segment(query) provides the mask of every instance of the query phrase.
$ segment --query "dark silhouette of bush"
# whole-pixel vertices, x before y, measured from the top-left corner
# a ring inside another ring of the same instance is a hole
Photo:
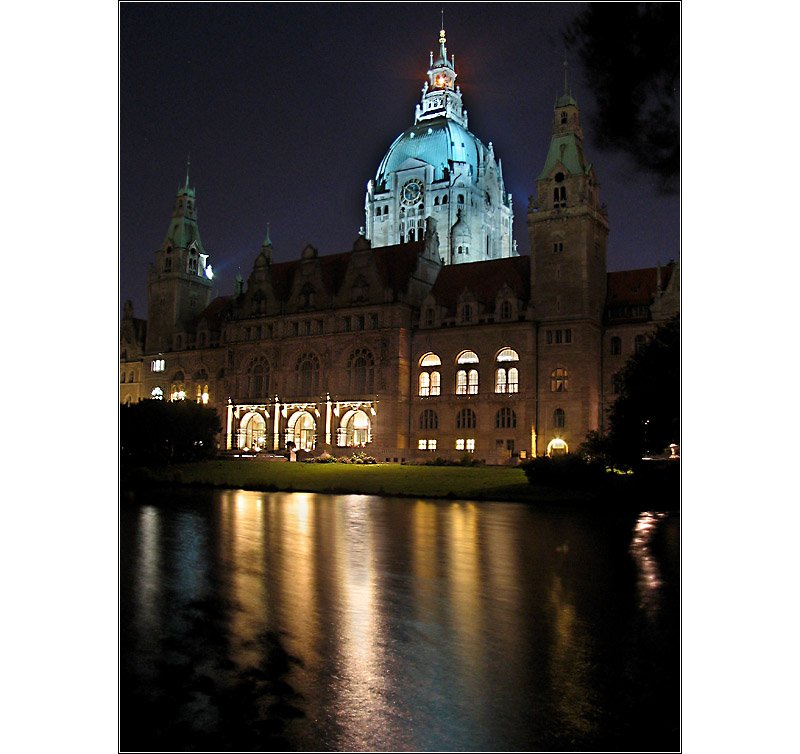
[[[204,459],[212,456],[216,453],[217,435],[222,428],[216,410],[188,401],[167,402],[159,400],[146,400],[138,403],[120,406],[120,453],[122,461],[146,464],[159,464]]]
[[[552,457],[544,456],[534,458],[521,465],[530,484],[563,488],[574,488],[579,489],[596,486],[604,482],[606,473],[604,464],[588,461],[576,454],[566,454]]]

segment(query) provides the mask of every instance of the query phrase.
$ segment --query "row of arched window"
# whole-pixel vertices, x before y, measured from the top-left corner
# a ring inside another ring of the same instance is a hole
[[[123,383],[132,383],[136,381],[135,371],[132,370],[129,372],[122,371],[120,377],[120,382]]]
[[[519,361],[519,354],[511,348],[504,348],[499,351],[495,358],[495,370],[494,393],[519,393],[519,370],[516,365]],[[460,353],[456,360],[455,387],[455,395],[476,395],[479,391],[479,373],[477,367],[480,359],[474,351],[466,350]],[[422,356],[419,363],[421,368],[418,384],[418,394],[424,397],[441,395],[441,372],[439,368],[442,364],[440,357],[436,354],[429,352]]]
[[[372,393],[375,388],[375,360],[371,351],[365,348],[359,348],[352,352],[347,362],[347,369],[349,377],[349,389],[355,393]],[[300,395],[311,395],[320,391],[320,359],[314,352],[306,352],[299,355],[294,365],[295,387]],[[264,356],[252,359],[245,370],[245,382],[246,398],[264,398],[271,393],[270,368],[267,360]]]

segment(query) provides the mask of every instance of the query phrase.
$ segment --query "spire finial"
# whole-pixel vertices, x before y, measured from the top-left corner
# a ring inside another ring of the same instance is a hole
[[[272,245],[270,235],[270,224],[268,221],[267,225],[267,229],[266,236],[262,245],[264,247]]]
[[[564,70],[564,95],[569,95],[568,80],[568,67],[567,52],[565,47],[564,56],[564,60],[563,64]]]
[[[190,160],[190,156],[191,155],[187,154],[187,162],[186,177],[185,188],[188,189],[189,187],[189,176]]]

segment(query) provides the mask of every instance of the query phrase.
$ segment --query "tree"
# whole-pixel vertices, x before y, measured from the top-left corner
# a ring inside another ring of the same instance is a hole
[[[221,428],[219,417],[214,409],[188,401],[167,402],[159,400],[147,400],[134,404],[120,406],[120,438],[122,459],[145,463],[160,463],[198,459],[210,456],[215,452],[217,435]]]
[[[563,34],[568,47],[576,50],[583,65],[587,80],[596,99],[598,109],[591,125],[601,148],[620,150],[630,155],[639,167],[657,176],[662,190],[670,194],[677,190],[680,160],[679,91],[680,27],[680,5],[676,3],[590,3]]]
[[[662,452],[672,443],[678,443],[680,435],[680,322],[677,314],[673,319],[658,328],[641,350],[629,359],[621,375],[621,393],[609,412],[609,431],[608,436],[611,452],[615,458],[625,461],[636,461],[648,452]]]

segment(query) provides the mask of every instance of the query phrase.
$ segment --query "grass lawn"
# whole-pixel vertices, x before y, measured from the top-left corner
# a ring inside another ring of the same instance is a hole
[[[255,458],[204,461],[157,468],[139,469],[132,477],[133,481],[174,483],[245,489],[319,492],[490,500],[548,501],[579,499],[567,491],[532,487],[521,468],[488,466],[468,467],[444,467],[385,464],[370,465],[285,463],[270,462]]]

